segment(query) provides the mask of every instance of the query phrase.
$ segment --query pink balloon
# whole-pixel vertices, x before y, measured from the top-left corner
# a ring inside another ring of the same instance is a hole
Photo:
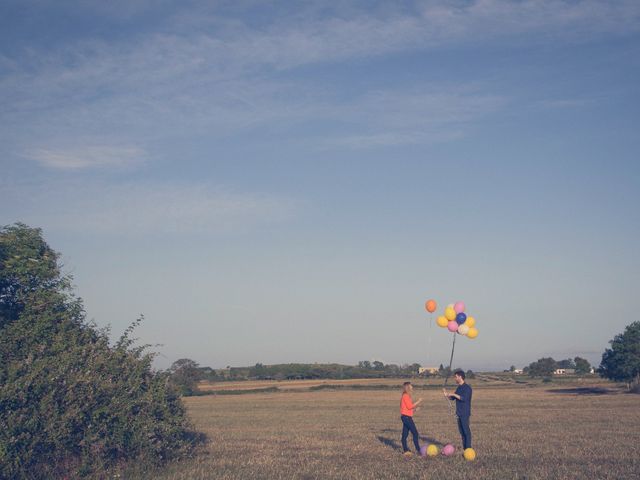
[[[460,301],[457,301],[454,306],[454,310],[456,313],[457,314],[464,312],[465,308],[465,306],[464,302]]]
[[[456,321],[449,321],[447,327],[450,332],[456,332],[458,328],[458,325]]]
[[[455,452],[455,448],[452,444],[448,444],[443,447],[442,452],[443,455],[448,456],[453,455]]]

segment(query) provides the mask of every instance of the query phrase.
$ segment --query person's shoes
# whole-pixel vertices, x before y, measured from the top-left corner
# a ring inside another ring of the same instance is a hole
[[[410,451],[406,451],[402,454],[406,457],[410,457],[414,454]]]

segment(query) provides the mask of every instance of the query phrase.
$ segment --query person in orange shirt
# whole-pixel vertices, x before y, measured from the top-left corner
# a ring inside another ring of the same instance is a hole
[[[407,446],[407,438],[410,431],[412,433],[414,445],[417,453],[420,453],[419,435],[413,419],[413,415],[422,401],[421,397],[417,402],[413,403],[411,395],[413,388],[411,382],[405,382],[403,385],[403,392],[401,397],[400,408],[401,418],[403,425],[402,436],[401,440],[404,454],[406,456],[412,455]]]

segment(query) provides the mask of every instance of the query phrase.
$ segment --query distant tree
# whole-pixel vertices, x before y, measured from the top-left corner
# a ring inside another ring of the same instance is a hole
[[[572,359],[568,358],[568,359],[561,360],[557,362],[557,364],[556,368],[565,369],[574,369],[577,367]]]
[[[268,367],[266,367],[261,363],[256,363],[255,366],[249,369],[249,377],[254,378],[259,378],[266,377],[270,376],[270,372]]]
[[[190,359],[184,358],[174,362],[169,369],[169,376],[170,382],[181,394],[186,396],[193,395],[197,390],[197,385],[202,376],[199,366],[196,362]]]
[[[438,371],[441,373],[443,372],[444,368],[443,364],[440,364],[439,367]]]
[[[477,378],[476,377],[475,374],[472,370],[468,370],[466,373],[466,378],[473,379]]]
[[[366,361],[360,361],[358,365],[359,367],[363,369],[370,370],[372,367],[371,363],[369,361],[365,360]]]
[[[576,372],[578,375],[582,375],[590,373],[591,369],[591,365],[590,364],[586,359],[579,357],[575,357],[575,360],[574,358]]]
[[[383,371],[385,366],[383,362],[379,361],[374,361],[373,364],[373,369],[377,371]]]
[[[512,365],[509,370],[510,372],[514,372],[516,369],[517,368],[513,365]]]
[[[598,371],[601,376],[615,381],[622,381],[626,383],[628,388],[640,389],[640,321],[635,321],[626,327],[624,332],[615,336],[610,342],[611,348],[606,349],[602,356],[602,359]]]
[[[394,364],[388,364],[386,365],[385,366],[385,375],[390,376],[399,376],[400,374],[400,368],[398,365]]]
[[[528,368],[528,374],[533,377],[550,377],[554,372],[557,367],[557,362],[553,358],[547,357],[546,358],[542,358],[530,364]]]
[[[528,373],[529,375],[529,366],[525,366],[523,369],[523,374],[527,375]]]

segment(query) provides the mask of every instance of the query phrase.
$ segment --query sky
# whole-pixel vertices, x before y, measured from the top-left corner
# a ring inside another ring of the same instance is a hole
[[[146,318],[136,333],[141,342],[156,345],[158,369],[184,357],[211,367],[300,362],[448,363],[452,337],[423,310],[426,299],[436,299],[440,315],[445,305],[462,299],[477,322],[479,337],[458,339],[454,366],[475,370],[521,367],[545,355],[560,359],[579,355],[597,363],[609,340],[637,318],[634,306],[640,292],[640,158],[640,3],[634,0],[482,0],[381,2],[154,1],[135,0],[104,2],[3,0],[0,11],[0,225],[21,221],[42,229],[47,242],[59,253],[91,320],[118,335],[142,313]]]

